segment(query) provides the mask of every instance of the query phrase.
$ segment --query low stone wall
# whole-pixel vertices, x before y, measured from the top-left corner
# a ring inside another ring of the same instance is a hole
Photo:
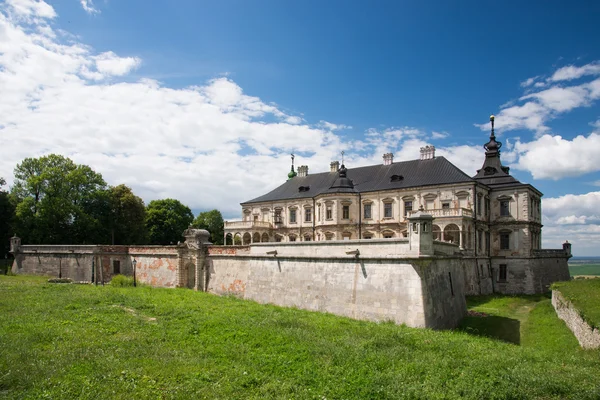
[[[564,298],[564,297],[558,290],[552,290],[552,304],[554,307],[559,318],[563,320],[576,337],[581,347],[587,349],[600,348],[600,331],[591,327],[580,315],[578,311],[571,302]]]

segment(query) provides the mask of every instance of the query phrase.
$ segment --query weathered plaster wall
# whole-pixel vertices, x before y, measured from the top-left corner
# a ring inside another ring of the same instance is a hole
[[[32,245],[21,246],[19,255],[13,260],[12,272],[16,274],[26,274],[43,275],[54,277],[70,278],[76,281],[91,281],[92,271],[92,261],[97,246],[74,246],[66,245],[62,246]]]
[[[571,302],[564,298],[564,297],[558,290],[552,290],[552,303],[557,313],[558,317],[565,321],[566,324],[573,333],[579,342],[580,346],[587,349],[600,348],[600,331],[591,327],[587,322],[585,322]]]
[[[129,246],[129,258],[137,260],[136,271],[136,276],[139,281],[146,284],[157,287],[175,287],[177,284],[177,274],[179,263],[178,249],[177,246]]]
[[[399,256],[393,252],[406,241],[370,241],[347,241],[320,243],[285,243],[252,245],[249,254],[216,254],[215,248],[209,248],[207,291],[219,294],[231,294],[256,301],[317,311],[324,311],[359,319],[379,321],[390,320],[396,323],[417,327],[446,328],[455,327],[466,313],[462,264],[459,258],[426,258],[418,259]],[[359,249],[359,258],[345,253]],[[265,253],[276,251],[277,255]]]

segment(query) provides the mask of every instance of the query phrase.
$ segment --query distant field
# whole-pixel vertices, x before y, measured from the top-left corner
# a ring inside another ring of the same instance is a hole
[[[600,399],[600,350],[583,351],[564,323],[558,319],[547,296],[475,297],[467,299],[473,312],[456,331],[437,331],[410,328],[393,324],[358,321],[329,314],[279,307],[188,290],[59,284],[50,284],[40,277],[0,276],[0,398],[18,399],[403,399]]]
[[[569,269],[571,276],[584,275],[591,275],[600,276],[600,264],[597,260],[593,260],[593,262],[584,262],[588,260],[577,260],[569,262]]]

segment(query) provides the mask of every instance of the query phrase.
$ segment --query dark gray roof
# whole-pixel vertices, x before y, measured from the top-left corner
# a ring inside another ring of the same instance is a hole
[[[384,190],[388,190],[446,184],[475,182],[474,180],[443,157],[436,157],[432,159],[397,162],[390,165],[376,165],[347,169],[347,177],[354,182],[354,193],[358,192],[363,193]],[[244,204],[292,199],[311,198],[323,193],[331,193],[330,189],[339,177],[338,172],[326,172],[309,175],[304,177],[296,176],[270,192],[254,199],[244,202]],[[299,191],[300,186],[309,187],[306,191]],[[397,175],[397,181],[392,181],[392,175]]]

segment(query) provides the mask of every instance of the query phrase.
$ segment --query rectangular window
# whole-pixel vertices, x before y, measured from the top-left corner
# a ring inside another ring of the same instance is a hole
[[[276,223],[282,223],[281,212],[281,210],[275,210],[274,221]]]
[[[372,205],[370,204],[365,204],[364,207],[364,219],[371,219],[372,217]]]
[[[478,248],[479,250],[483,249],[483,231],[478,231]]]
[[[449,202],[445,202],[443,203],[442,204],[442,209],[448,209],[450,208],[450,204]]]
[[[506,282],[507,278],[507,265],[505,264],[500,264],[499,266],[499,270],[498,281],[502,282]]]
[[[485,214],[486,216],[489,215],[490,202],[489,198],[486,198],[485,201]]]
[[[510,249],[510,233],[501,233],[500,236],[500,249],[502,250],[506,250]]]
[[[329,220],[333,219],[332,216],[332,208],[331,206],[327,206],[326,209],[326,219]]]
[[[120,274],[120,261],[118,260],[113,260],[113,274]]]
[[[432,200],[428,200],[426,201],[426,205],[425,209],[428,210],[433,210],[434,208],[434,201]]]
[[[342,219],[349,219],[349,205],[343,205],[342,212]]]
[[[510,205],[508,200],[504,200],[500,202],[500,215],[503,216],[510,216]]]
[[[296,211],[297,210],[294,209],[290,210],[290,223],[296,223]]]
[[[479,196],[477,198],[477,215],[481,215],[482,213],[481,208],[482,210],[482,198],[483,197]]]
[[[305,211],[305,222],[311,222],[312,220],[312,209],[310,208],[306,208]]]
[[[413,205],[412,201],[405,201],[404,204],[405,215],[408,216],[412,210],[413,209]]]
[[[291,235],[290,237],[289,235],[289,241],[291,242],[295,242],[296,240],[296,236]]]
[[[384,203],[384,218],[392,218],[392,203]]]

